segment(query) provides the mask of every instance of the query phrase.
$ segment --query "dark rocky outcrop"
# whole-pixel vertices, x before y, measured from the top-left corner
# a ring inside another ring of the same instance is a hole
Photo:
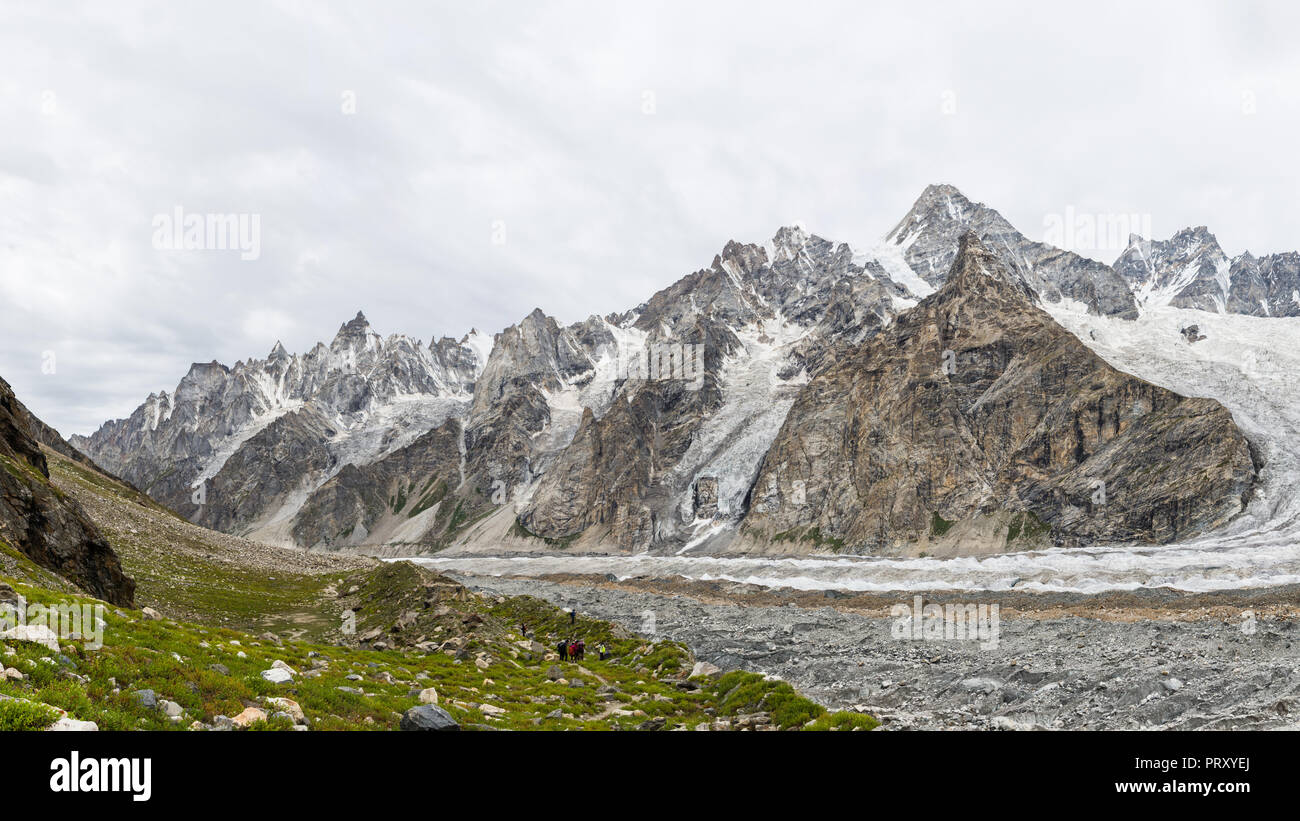
[[[55,572],[98,598],[122,606],[133,606],[135,582],[123,573],[118,557],[103,535],[89,519],[79,505],[51,485],[46,460],[30,423],[35,417],[17,400],[8,384],[0,378],[0,539],[43,567]],[[44,435],[53,434],[43,423],[38,430]]]
[[[312,494],[294,518],[293,535],[295,541],[305,546],[327,548],[347,544],[362,544],[385,527],[389,537],[405,523],[425,514],[443,526],[431,534],[432,526],[420,528],[422,538],[436,537],[448,527],[457,501],[452,492],[459,487],[459,456],[460,422],[453,420],[419,437],[416,441],[373,463],[359,467],[349,464]]]

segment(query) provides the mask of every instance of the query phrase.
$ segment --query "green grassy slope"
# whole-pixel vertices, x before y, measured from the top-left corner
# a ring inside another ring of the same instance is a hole
[[[0,729],[34,729],[54,717],[44,704],[105,729],[220,729],[250,708],[266,713],[252,728],[293,729],[295,720],[274,716],[290,698],[305,717],[299,723],[313,730],[397,729],[403,712],[420,703],[420,692],[435,690],[438,704],[466,729],[577,729],[772,728],[871,729],[874,719],[854,714],[828,714],[784,684],[744,672],[689,680],[694,661],[686,647],[670,642],[650,642],[607,622],[580,618],[575,626],[557,607],[532,597],[487,598],[419,566],[273,548],[193,526],[129,488],[79,463],[49,452],[52,479],[62,491],[75,496],[105,533],[138,585],[136,602],[159,612],[159,618],[106,605],[102,648],[90,649],[84,641],[63,639],[58,651],[31,642],[0,639]],[[0,577],[31,603],[97,603],[69,591],[69,586],[0,545]],[[588,656],[582,663],[558,663],[549,649],[563,637],[586,639]],[[296,671],[292,681],[275,685],[261,676],[278,660]],[[143,689],[179,706],[177,717],[140,702]],[[612,652],[607,662],[596,659],[595,647],[603,641]]]

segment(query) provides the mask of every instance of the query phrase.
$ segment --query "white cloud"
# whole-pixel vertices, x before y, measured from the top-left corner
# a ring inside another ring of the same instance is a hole
[[[632,307],[681,275],[706,265],[728,239],[760,241],[796,219],[829,238],[868,242],[888,231],[927,182],[952,182],[1034,236],[1050,212],[1147,213],[1157,235],[1207,223],[1229,252],[1294,249],[1295,129],[1300,122],[1300,55],[1289,44],[1298,13],[1278,5],[1105,3],[1054,8],[1000,3],[907,5],[710,3],[346,4],[246,2],[180,7],[141,3],[9,4],[0,37],[0,294],[4,301],[0,372],[36,412],[65,433],[88,432],[106,418],[127,414],[149,391],[172,388],[191,362],[262,357],[279,336],[291,350],[305,350],[363,307],[377,330],[428,337],[498,330],[539,305],[565,322]],[[235,252],[161,252],[150,245],[150,219],[178,205],[197,213],[260,214],[261,257],[244,263]],[[58,374],[40,374],[41,352],[58,350]],[[492,244],[496,223],[506,226],[506,245]],[[356,114],[343,112],[344,92],[355,94]]]

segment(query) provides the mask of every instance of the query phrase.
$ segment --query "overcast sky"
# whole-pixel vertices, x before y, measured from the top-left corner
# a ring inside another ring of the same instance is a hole
[[[539,306],[564,323],[633,307],[680,276],[707,265],[728,239],[759,242],[796,220],[829,239],[870,247],[898,221],[928,182],[948,182],[998,210],[1027,235],[1042,239],[1050,215],[1148,215],[1157,238],[1189,225],[1208,225],[1228,253],[1296,250],[1300,71],[1295,4],[1191,3],[1004,4],[687,2],[485,3],[18,3],[0,1],[0,372],[32,410],[67,436],[127,414],[151,391],[172,390],[191,362],[264,357],[276,340],[303,352],[363,308],[378,333],[460,337],[472,327],[495,333]],[[156,247],[156,215],[256,214],[261,254]]]

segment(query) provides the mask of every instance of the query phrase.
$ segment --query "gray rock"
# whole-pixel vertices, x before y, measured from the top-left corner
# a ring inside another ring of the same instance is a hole
[[[431,704],[426,704],[408,709],[403,715],[400,724],[400,729],[404,731],[453,731],[461,729],[458,724],[444,709]]]

